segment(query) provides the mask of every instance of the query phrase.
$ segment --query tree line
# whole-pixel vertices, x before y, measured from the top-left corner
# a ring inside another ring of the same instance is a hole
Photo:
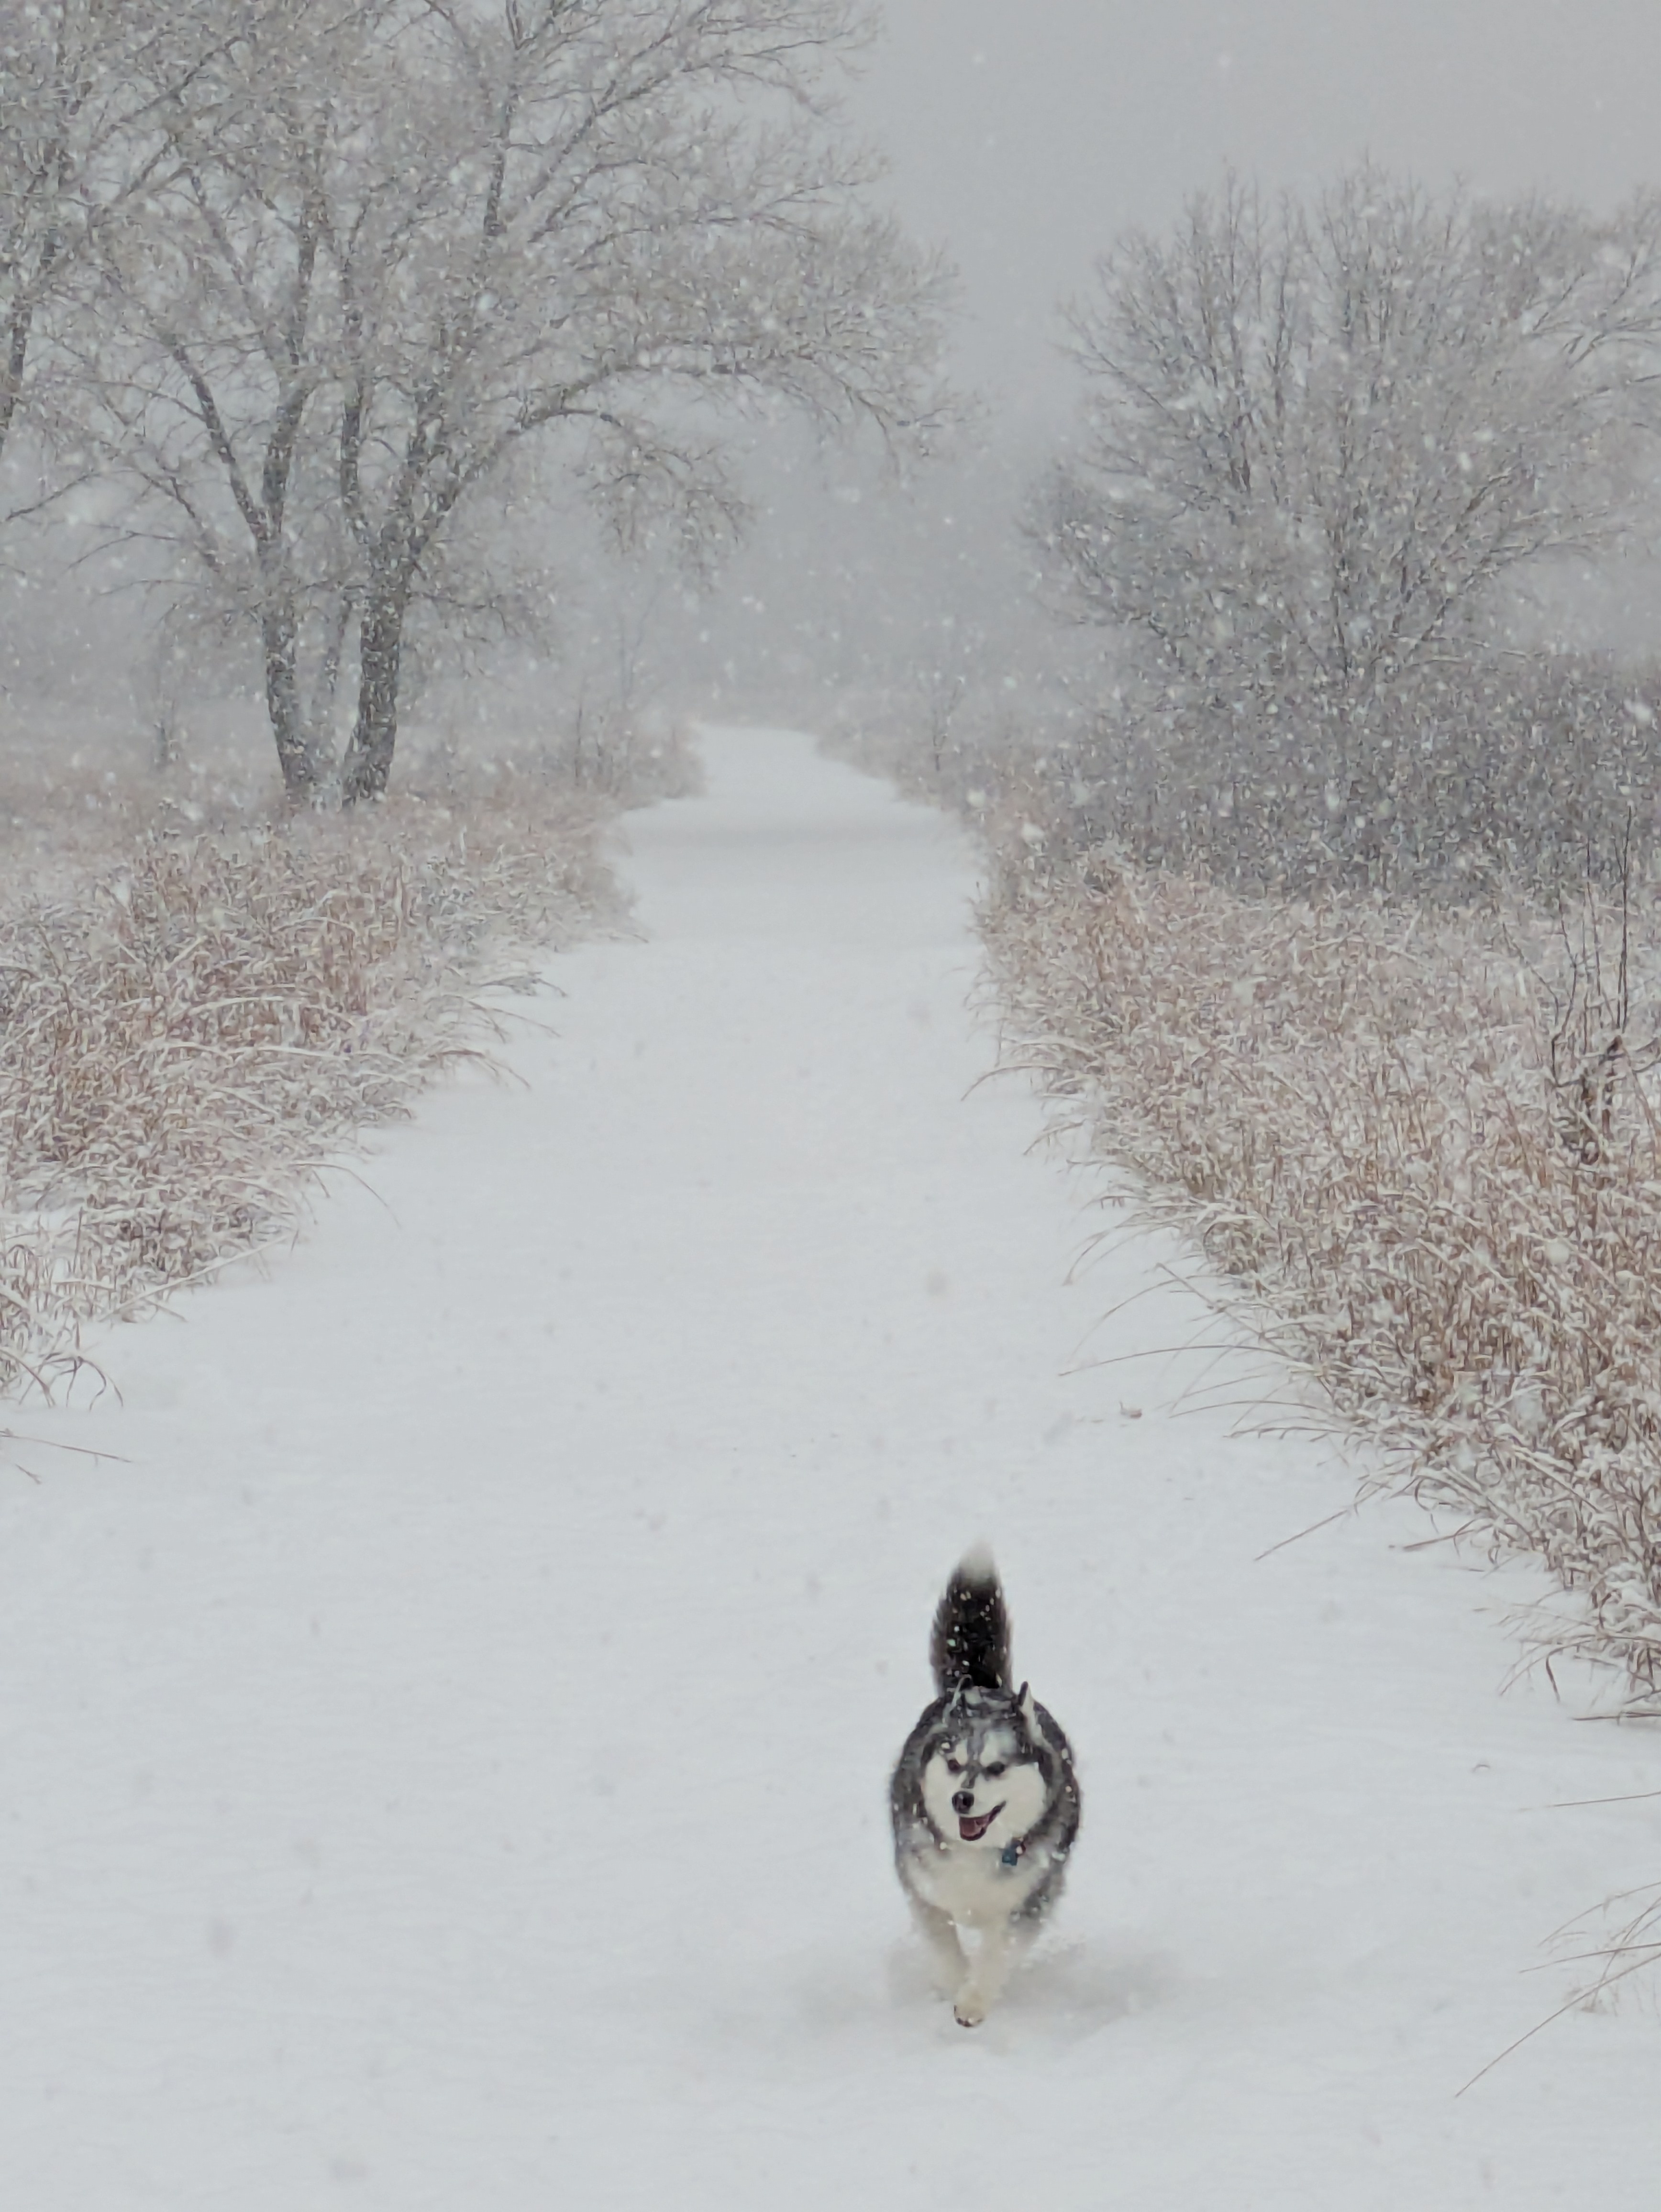
[[[875,169],[837,111],[837,74],[872,28],[860,0],[0,0],[0,458],[23,436],[51,459],[31,506],[88,486],[99,537],[169,592],[173,615],[256,639],[272,742],[292,799],[355,802],[386,788],[413,627],[500,636],[545,625],[550,502],[574,484],[624,545],[648,538],[707,565],[748,519],[726,436],[735,411],[786,409],[919,453],[952,408],[940,376],[952,278],[873,205]],[[1536,198],[1504,206],[1421,189],[1366,164],[1313,198],[1271,199],[1237,177],[1195,198],[1168,234],[1123,235],[1066,322],[1085,404],[1078,428],[1027,510],[1051,611],[1108,641],[1084,764],[1095,813],[1152,856],[1251,878],[1396,879],[1584,854],[1625,811],[1652,834],[1658,684],[1604,656],[1540,649],[1562,564],[1646,542],[1661,352],[1661,195],[1642,193],[1607,220]]]

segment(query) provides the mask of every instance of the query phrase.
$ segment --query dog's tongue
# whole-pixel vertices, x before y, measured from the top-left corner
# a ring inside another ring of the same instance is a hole
[[[977,1818],[960,1818],[960,1839],[966,1841],[977,1841],[982,1839],[1002,1808],[1000,1806],[986,1815]]]

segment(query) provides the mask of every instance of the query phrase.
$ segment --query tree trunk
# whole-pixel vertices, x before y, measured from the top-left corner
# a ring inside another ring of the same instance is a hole
[[[360,625],[360,684],[356,719],[342,772],[342,799],[346,806],[384,794],[389,779],[397,737],[402,638],[411,585],[406,576],[379,583],[366,598]]]
[[[314,805],[331,780],[331,765],[308,730],[301,699],[297,675],[297,628],[292,604],[282,597],[274,603],[268,601],[261,617],[267,707],[287,798],[294,805]]]

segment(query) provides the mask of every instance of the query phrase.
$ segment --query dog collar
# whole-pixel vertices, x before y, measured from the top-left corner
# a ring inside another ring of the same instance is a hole
[[[1013,1841],[1005,1847],[1000,1856],[1000,1863],[1006,1869],[1013,1869],[1018,1865],[1025,1850],[1025,1842],[1023,1838]]]

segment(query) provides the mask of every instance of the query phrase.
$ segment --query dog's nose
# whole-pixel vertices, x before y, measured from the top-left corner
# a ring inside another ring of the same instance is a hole
[[[964,1790],[956,1792],[952,1800],[952,1810],[960,1816],[967,1816],[973,1813],[974,1806],[974,1796],[972,1791]]]

